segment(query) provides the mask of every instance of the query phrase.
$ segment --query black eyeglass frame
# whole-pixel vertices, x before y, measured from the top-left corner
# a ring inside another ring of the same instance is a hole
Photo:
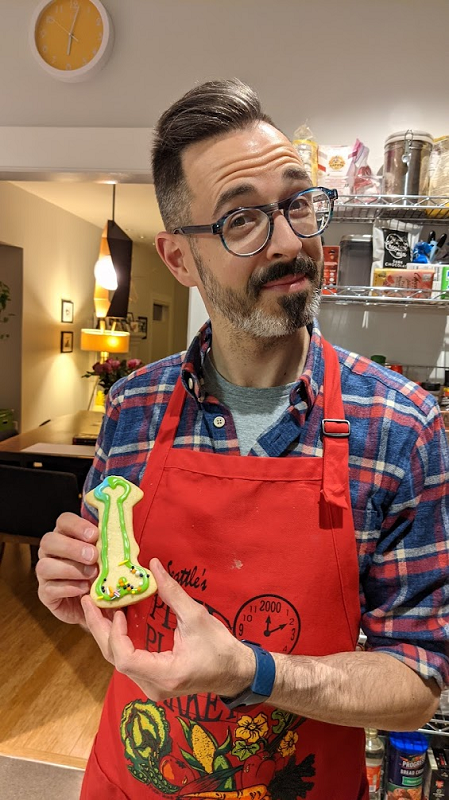
[[[210,233],[214,235],[219,235],[223,245],[228,252],[239,257],[250,257],[262,251],[270,240],[273,234],[274,224],[273,214],[278,210],[283,211],[285,218],[293,231],[298,238],[310,239],[322,234],[331,221],[333,215],[334,203],[338,198],[338,191],[334,189],[329,189],[325,187],[312,187],[300,191],[282,201],[276,202],[269,204],[257,206],[248,206],[238,207],[227,212],[217,221],[209,225],[195,225],[179,227],[173,230],[173,234],[194,235],[204,233]],[[223,228],[227,219],[234,214],[247,210],[259,210],[265,213],[269,220],[269,227],[267,237],[263,245],[250,253],[240,254],[233,252],[227,245],[223,235]],[[324,227],[318,231],[312,234],[301,234],[294,229],[290,221],[289,214],[290,207],[295,200],[300,196],[316,191],[320,191],[326,194],[330,202],[330,206],[329,217]]]

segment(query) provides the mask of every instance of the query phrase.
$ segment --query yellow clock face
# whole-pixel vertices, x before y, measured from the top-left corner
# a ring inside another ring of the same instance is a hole
[[[89,70],[89,66],[95,64],[104,53],[110,33],[107,15],[99,0],[55,0],[51,2],[42,3],[37,10],[37,17],[34,24],[34,42],[37,53],[43,63],[58,78],[57,71],[64,80],[78,79],[78,75],[85,76]]]

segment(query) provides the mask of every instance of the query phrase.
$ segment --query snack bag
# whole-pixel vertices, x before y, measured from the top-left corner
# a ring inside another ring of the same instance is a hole
[[[350,173],[351,166],[354,155],[354,148],[346,145],[319,145],[318,150],[318,184],[327,188],[334,188],[344,195],[352,192]]]
[[[369,150],[358,138],[354,146],[353,156],[349,170],[349,183],[350,191],[357,195],[379,195],[382,178],[373,174],[368,162]]]
[[[375,269],[404,269],[410,263],[413,250],[420,238],[422,226],[393,219],[376,219],[373,225],[373,264],[371,276],[371,284]]]
[[[301,158],[312,182],[313,187],[317,184],[318,170],[318,145],[313,136],[312,132],[306,123],[296,129],[294,133],[293,144]]]

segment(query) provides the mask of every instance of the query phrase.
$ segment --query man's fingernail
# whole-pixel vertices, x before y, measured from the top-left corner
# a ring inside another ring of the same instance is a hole
[[[93,559],[94,555],[94,548],[90,546],[84,546],[82,550],[82,556],[86,561],[90,561]]]
[[[92,566],[87,565],[83,567],[83,572],[86,577],[89,578],[93,577],[96,573],[98,569],[94,566]]]
[[[92,540],[95,534],[95,530],[91,528],[87,528],[84,532],[84,538],[88,541]]]

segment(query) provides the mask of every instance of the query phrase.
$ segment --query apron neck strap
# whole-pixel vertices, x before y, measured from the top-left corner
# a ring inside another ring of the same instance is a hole
[[[349,483],[348,479],[349,465],[349,440],[350,424],[345,418],[341,390],[339,361],[335,350],[326,340],[322,339],[324,359],[324,381],[323,385],[324,405],[324,416],[321,427],[321,433],[323,441],[323,485],[322,492],[325,500],[342,508],[348,508],[347,492]],[[175,437],[186,396],[186,391],[179,376],[165,412],[152,453],[152,468],[159,467],[163,469]]]
[[[324,409],[321,431],[323,443],[323,486],[322,493],[326,501],[342,508],[349,508],[347,493],[349,482],[349,445],[350,423],[345,418],[341,389],[340,370],[338,358],[336,351],[326,340],[322,339],[324,358],[324,381],[323,385]]]

